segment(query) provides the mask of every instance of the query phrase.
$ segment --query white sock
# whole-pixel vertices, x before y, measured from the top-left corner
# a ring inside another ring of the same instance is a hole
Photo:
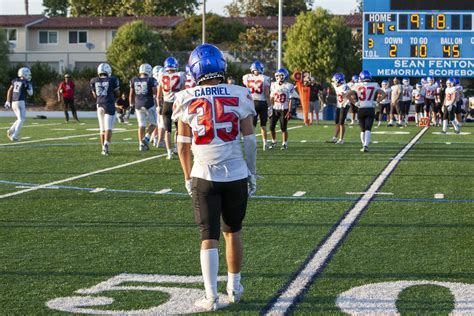
[[[228,276],[227,287],[228,290],[232,290],[236,291],[239,290],[240,280],[241,280],[241,276],[240,272],[236,273],[234,273],[228,272]]]
[[[416,113],[415,116],[415,122],[418,123],[419,122],[418,113]]]
[[[218,297],[217,290],[217,280],[219,264],[219,257],[217,248],[211,248],[213,249],[200,250],[200,258],[201,268],[204,284],[206,294],[206,298],[214,298]]]
[[[459,125],[457,121],[455,120],[451,121],[451,122],[456,132],[459,130]]]
[[[282,145],[287,145],[287,142],[285,141],[286,142],[282,142]]]
[[[104,146],[109,146],[110,144],[110,142],[106,140],[105,142],[104,140]]]
[[[360,136],[361,142],[364,147],[365,138],[365,135],[364,134],[366,133],[362,132],[361,131]]]
[[[367,130],[366,132],[365,130],[365,134],[364,145],[366,147],[368,147],[370,143],[371,133],[371,131]]]
[[[168,155],[171,155],[172,154],[172,150],[170,149],[167,150]]]
[[[448,125],[448,120],[443,120],[443,127],[442,129],[445,133],[447,131]]]

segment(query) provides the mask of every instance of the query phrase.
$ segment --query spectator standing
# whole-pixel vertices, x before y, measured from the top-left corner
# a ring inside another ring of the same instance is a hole
[[[118,114],[117,118],[120,123],[127,123],[130,115],[129,104],[128,97],[126,93],[122,93],[121,98],[117,98],[115,105],[116,111]]]
[[[320,99],[322,95],[322,89],[321,85],[317,82],[316,81],[314,77],[311,77],[310,92],[310,114],[309,119],[310,125],[313,124],[314,118],[316,118],[316,124],[320,124],[319,123]]]
[[[70,122],[69,121],[68,107],[71,111],[74,119],[79,122],[77,115],[76,110],[74,103],[74,97],[75,87],[70,74],[66,73],[64,76],[64,80],[60,83],[57,93],[58,98],[58,102],[61,102],[61,97],[64,105],[64,110],[66,122]]]

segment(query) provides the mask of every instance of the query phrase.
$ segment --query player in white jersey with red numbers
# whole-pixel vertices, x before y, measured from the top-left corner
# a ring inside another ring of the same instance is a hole
[[[179,155],[188,192],[192,196],[196,222],[200,227],[201,241],[200,261],[206,296],[194,304],[201,309],[211,311],[220,308],[217,284],[219,261],[218,247],[220,234],[222,229],[226,245],[227,277],[227,292],[229,302],[234,303],[239,301],[243,292],[241,281],[241,270],[243,251],[241,234],[242,222],[245,216],[248,198],[256,191],[256,138],[253,125],[254,106],[250,91],[246,88],[223,83],[227,64],[222,53],[215,45],[202,44],[192,52],[189,61],[191,72],[196,80],[198,86],[183,91],[177,94],[174,106],[173,119],[178,121],[178,139]],[[242,150],[241,135],[243,139],[244,158]]]
[[[346,85],[344,74],[340,73],[333,74],[333,76],[331,81],[335,90],[337,102],[335,121],[336,126],[334,135],[332,141],[337,144],[344,144],[345,122],[346,118],[350,105],[350,101],[348,98],[351,89],[347,83]]]
[[[412,99],[413,91],[413,86],[410,85],[410,80],[406,77],[402,79],[402,90],[400,102],[400,107],[399,124],[400,124],[406,127],[408,126],[408,117]]]
[[[291,119],[291,114],[292,98],[299,98],[294,85],[288,82],[287,82],[289,75],[288,71],[284,68],[281,68],[276,71],[275,76],[276,81],[271,83],[270,92],[270,96],[272,107],[272,112],[270,130],[272,142],[269,148],[272,149],[276,148],[277,144],[276,139],[276,126],[277,122],[280,122],[280,128],[282,132],[282,143],[281,150],[286,150],[288,147],[288,137],[287,124],[289,119]]]
[[[448,121],[451,121],[456,133],[459,134],[460,132],[460,128],[458,124],[455,120],[455,115],[456,103],[459,96],[457,89],[455,85],[455,79],[449,78],[446,82],[447,87],[445,90],[445,98],[443,106],[443,120],[442,133],[446,134],[448,127]]]
[[[383,119],[383,114],[385,113],[387,117],[388,120],[389,118],[390,113],[391,97],[391,93],[392,91],[389,85],[389,81],[384,79],[381,83],[381,88],[385,93],[386,94],[384,98],[378,103],[379,107],[379,111],[378,126],[380,126]]]
[[[158,108],[159,114],[163,115],[163,121],[165,134],[164,136],[167,152],[167,158],[168,160],[172,159],[172,155],[173,153],[171,141],[172,123],[171,117],[173,110],[173,103],[175,99],[175,94],[183,89],[186,81],[186,75],[182,72],[178,72],[179,65],[177,60],[173,57],[167,57],[164,62],[164,71],[160,76],[158,81],[159,85],[157,98],[159,101],[162,96],[163,98],[163,103]]]
[[[420,120],[423,116],[423,112],[425,104],[425,94],[426,92],[424,88],[421,83],[416,83],[416,89],[414,90],[412,95],[415,106],[415,121],[418,127]]]
[[[190,71],[189,65],[186,65],[186,74],[185,89],[187,89],[192,88],[196,86],[196,83]]]
[[[163,116],[157,111],[157,127],[153,133],[152,136],[152,141],[157,149],[159,147],[164,147],[164,131]],[[152,70],[152,74],[153,78],[157,81],[159,87],[159,82],[160,76],[163,72],[164,70],[162,66],[158,65],[154,66]],[[156,105],[158,109],[158,104],[159,104],[163,101],[155,99],[157,103]]]
[[[268,118],[268,108],[270,104],[270,77],[264,75],[264,65],[259,61],[254,61],[250,67],[251,73],[243,76],[243,83],[246,87],[250,89],[254,101],[255,109],[257,114],[254,118],[254,127],[256,127],[258,118],[260,120],[261,133],[263,144],[263,150],[267,150],[267,131],[266,126]]]
[[[377,82],[372,82],[372,76],[370,72],[364,69],[359,75],[361,82],[357,86],[356,97],[353,93],[352,97],[358,100],[360,105],[359,108],[359,124],[361,131],[360,137],[363,147],[360,151],[367,152],[371,137],[371,131],[375,117],[375,106],[376,102],[380,102],[386,95]]]
[[[438,126],[436,118],[437,116],[437,110],[435,107],[435,100],[436,92],[438,87],[434,80],[433,76],[429,76],[428,78],[427,76],[427,82],[425,85],[426,94],[425,99],[425,109],[427,117],[431,117],[431,124],[434,125]]]

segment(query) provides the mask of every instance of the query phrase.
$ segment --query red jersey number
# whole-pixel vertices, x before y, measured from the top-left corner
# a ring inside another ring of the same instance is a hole
[[[359,97],[359,101],[372,101],[373,99],[374,92],[375,88],[370,86],[368,87],[362,86],[358,88],[358,90],[360,93]],[[369,94],[366,93],[369,92]]]
[[[179,89],[180,83],[180,76],[176,75],[172,75],[174,76],[163,76],[162,78],[163,90],[166,92],[170,92],[170,91],[174,92],[178,92],[181,90]]]
[[[204,133],[200,136],[196,130],[193,134],[196,145],[203,145],[210,144],[216,135],[225,142],[237,139],[238,133],[238,117],[235,113],[231,112],[228,113],[224,112],[224,106],[238,106],[239,102],[238,98],[230,97],[217,97],[213,99],[213,104],[204,98],[194,100],[188,108],[188,114],[196,114],[201,107],[203,114],[198,117],[198,124],[204,127]],[[227,127],[216,128],[216,123],[226,123],[230,125],[230,129]],[[215,123],[212,116],[213,112],[215,113]]]
[[[249,88],[250,89],[252,94],[262,94],[263,92],[263,81],[261,80],[248,80],[247,83],[247,88]]]
[[[274,102],[277,103],[283,104],[285,103],[287,98],[286,95],[287,94],[280,94],[276,93],[274,96]]]

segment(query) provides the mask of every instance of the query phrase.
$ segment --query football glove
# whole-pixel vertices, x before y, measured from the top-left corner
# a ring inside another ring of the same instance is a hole
[[[257,185],[257,176],[252,174],[250,175],[249,175],[247,179],[248,185],[248,196],[250,197],[254,195],[256,191]]]
[[[186,190],[190,197],[191,195],[192,197],[192,179],[187,179],[189,180],[185,180],[185,186]]]
[[[4,105],[4,106],[6,109],[10,109],[11,107],[11,105],[9,101],[6,101]]]

